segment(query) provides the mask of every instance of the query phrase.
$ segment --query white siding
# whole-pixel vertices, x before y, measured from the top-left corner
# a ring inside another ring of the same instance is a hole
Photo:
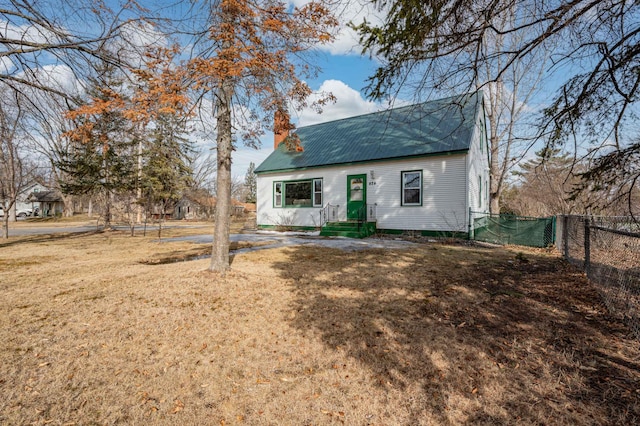
[[[397,160],[385,162],[375,162],[358,165],[327,167],[295,172],[259,174],[257,181],[257,222],[261,227],[266,225],[319,226],[320,208],[301,207],[297,208],[273,208],[273,182],[323,178],[323,205],[330,204],[339,205],[338,214],[340,220],[346,220],[347,175],[360,174],[367,174],[367,204],[376,204],[378,229],[432,231],[450,231],[467,232],[468,226],[467,172],[469,164],[466,154],[457,154],[406,160]],[[401,171],[422,170],[423,175],[422,198],[422,206],[401,206]],[[372,170],[375,178],[370,179]]]
[[[475,212],[488,212],[489,208],[488,189],[489,183],[489,168],[487,138],[485,132],[485,126],[484,110],[482,109],[478,118],[473,135],[468,158],[468,187],[469,189],[467,202],[470,209]]]

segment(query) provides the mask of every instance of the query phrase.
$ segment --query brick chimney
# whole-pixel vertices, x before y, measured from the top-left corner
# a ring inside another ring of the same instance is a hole
[[[279,144],[285,140],[289,135],[290,123],[290,119],[289,115],[286,111],[282,110],[277,110],[274,115],[274,150],[278,148]]]

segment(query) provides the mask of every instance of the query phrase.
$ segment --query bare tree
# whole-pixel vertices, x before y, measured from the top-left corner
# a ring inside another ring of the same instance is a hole
[[[129,71],[142,57],[141,48],[164,36],[156,32],[142,17],[146,13],[135,0],[127,0],[107,5],[101,0],[12,0],[0,6],[0,88],[6,92],[22,97],[25,110],[25,126],[30,126],[31,144],[47,159],[57,184],[66,179],[55,165],[58,156],[68,149],[68,141],[61,135],[68,130],[68,123],[64,118],[64,112],[83,103],[84,85],[89,77],[98,74],[97,67],[107,66]],[[63,195],[66,215],[72,214],[72,203],[69,195]]]
[[[0,201],[2,205],[4,214],[3,219],[2,234],[3,238],[8,238],[9,219],[15,220],[15,212],[14,207],[18,197],[28,183],[28,178],[30,170],[25,160],[24,137],[20,130],[20,122],[23,114],[18,99],[2,95],[3,101],[0,105]]]
[[[70,80],[82,81],[87,74],[91,72],[94,62],[107,63],[113,66],[123,66],[133,56],[125,54],[127,47],[131,47],[131,28],[138,22],[142,12],[135,1],[125,1],[120,4],[118,9],[109,9],[102,1],[94,0],[85,1],[77,0],[44,0],[40,1],[12,0],[0,7],[0,73],[0,82],[15,91],[22,92],[28,87],[56,94],[73,102],[73,97],[68,91],[56,84],[52,84],[48,76],[56,70],[67,73]]]
[[[74,127],[72,121],[66,117],[68,106],[60,96],[32,90],[24,109],[23,126],[29,129],[25,134],[29,141],[33,151],[38,153],[51,175],[50,183],[54,189],[60,192],[64,205],[64,216],[69,217],[73,215],[74,211],[73,204],[74,196],[62,192],[60,186],[67,178],[63,171],[56,166],[62,161],[62,155],[71,149],[70,138],[64,135]]]
[[[216,124],[216,142],[217,196],[213,247],[210,270],[224,273],[230,267],[229,242],[232,179],[231,168],[231,156],[236,138],[240,136],[247,144],[254,145],[263,128],[252,124],[267,124],[267,128],[273,128],[272,117],[276,111],[286,111],[289,101],[295,108],[302,108],[312,91],[301,78],[312,75],[316,68],[308,62],[302,61],[303,55],[319,43],[329,42],[337,22],[323,0],[310,1],[300,7],[290,8],[288,4],[280,0],[211,0],[193,4],[199,8],[193,11],[202,16],[207,16],[205,26],[191,31],[196,37],[194,59],[189,63],[196,87],[211,98]],[[247,120],[239,127],[243,115]],[[292,126],[287,122],[284,127]]]
[[[517,48],[522,41],[520,33],[506,34],[499,33],[486,33],[481,46],[485,56],[494,58],[483,63],[477,74],[477,87],[486,91],[487,117],[489,132],[490,168],[490,211],[495,214],[500,213],[500,200],[507,175],[528,152],[535,138],[526,122],[528,116],[531,116],[529,103],[538,90],[546,65],[548,56],[543,53],[519,59],[503,72],[505,58],[495,53]],[[515,5],[492,18],[496,28],[510,28],[514,23],[515,16],[526,11],[520,10]]]
[[[637,71],[640,61],[640,2],[628,0],[612,0],[608,1],[578,0],[568,2],[553,0],[486,0],[467,2],[452,0],[429,0],[422,2],[407,0],[375,0],[376,5],[388,12],[384,25],[372,26],[365,22],[357,27],[366,50],[382,58],[382,65],[372,78],[369,93],[375,97],[383,97],[412,82],[423,88],[428,83],[437,88],[442,81],[455,82],[471,91],[480,85],[496,83],[524,61],[531,64],[535,56],[548,57],[552,64],[549,75],[564,81],[540,119],[537,136],[545,140],[549,148],[572,143],[576,162],[582,157],[598,157],[605,150],[611,161],[618,160],[614,169],[610,168],[590,176],[607,179],[607,173],[629,165],[614,153],[627,149],[638,150],[622,130],[632,116],[640,85],[640,75]],[[510,36],[518,43],[512,46],[507,45],[488,51],[483,48],[485,41]],[[488,64],[498,64],[488,81],[479,81],[479,71]],[[629,169],[627,181],[634,183],[639,175]],[[505,14],[512,18],[505,25],[498,25]],[[580,149],[589,149],[584,156]]]
[[[537,151],[535,158],[524,163],[513,174],[516,179],[508,188],[502,200],[503,207],[507,212],[525,216],[548,216],[560,214],[584,214],[589,213],[588,204],[595,194],[588,197],[584,194],[574,194],[574,190],[581,180],[572,173],[573,158],[570,154],[544,150]],[[585,165],[575,166],[577,170],[584,169]]]
[[[211,194],[215,194],[215,186],[216,170],[215,153],[207,147],[201,147],[198,149],[194,150],[190,157],[190,167],[193,172],[191,186],[191,191],[206,191]]]

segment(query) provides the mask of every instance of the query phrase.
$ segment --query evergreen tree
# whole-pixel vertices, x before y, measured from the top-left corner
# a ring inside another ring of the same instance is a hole
[[[107,228],[111,223],[111,208],[115,194],[134,192],[137,185],[136,157],[135,152],[136,141],[131,135],[135,134],[131,122],[126,119],[112,101],[121,98],[117,94],[122,85],[122,80],[115,77],[114,73],[107,68],[101,78],[92,80],[89,94],[93,100],[90,104],[69,114],[77,128],[65,135],[72,140],[66,152],[59,152],[57,165],[66,178],[60,185],[62,193],[78,195],[89,195],[97,197],[103,206],[102,216]]]
[[[247,192],[246,199],[245,197],[245,202],[250,203],[255,203],[257,200],[257,181],[255,171],[255,165],[252,161],[248,168],[247,172],[245,176],[245,185]]]
[[[580,193],[575,191],[580,181],[578,175],[585,165],[575,164],[572,156],[557,149],[543,149],[535,153],[536,157],[522,164],[519,170],[512,174],[518,178],[518,183],[509,187],[502,198],[502,211],[527,216],[548,216],[560,214],[582,214],[587,213],[587,206],[590,198],[598,196],[594,193],[588,194]]]
[[[142,198],[139,202],[149,207],[153,207],[159,214],[159,236],[161,236],[162,222],[163,217],[168,211],[173,209],[191,183],[192,177],[192,171],[190,167],[189,155],[193,150],[191,142],[183,136],[186,132],[184,122],[174,114],[159,114],[156,119],[155,126],[150,132],[150,137],[143,154],[143,163],[141,177]]]

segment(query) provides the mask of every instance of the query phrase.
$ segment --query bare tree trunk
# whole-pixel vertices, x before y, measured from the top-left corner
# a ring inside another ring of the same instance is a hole
[[[489,138],[490,142],[490,190],[490,213],[495,214],[500,214],[500,200],[504,178],[504,172],[507,168],[508,164],[500,164],[500,140],[498,136],[497,123],[496,114],[490,114],[488,118],[490,130],[491,133]],[[492,109],[496,104],[492,98]]]
[[[66,217],[72,217],[74,213],[74,203],[73,198],[75,198],[71,195],[66,195],[62,194],[61,197],[63,201],[64,206],[64,210],[63,215]]]
[[[7,239],[8,239],[8,235],[10,215],[8,212],[12,210],[15,203],[10,201],[8,203],[6,202],[2,203],[2,207],[3,209],[4,215],[2,218],[2,238]]]
[[[160,205],[160,211],[158,223],[158,238],[161,239],[162,237],[162,226],[165,214],[166,204],[166,202],[161,202]]]
[[[104,226],[105,230],[106,230],[111,227],[111,214],[112,194],[108,192],[107,192],[105,196],[104,218],[104,222],[105,222]]]
[[[2,238],[7,239],[8,239],[9,220],[9,216],[5,211],[5,214],[2,219]]]
[[[142,190],[141,186],[142,176],[142,139],[143,138],[139,137],[138,148],[137,174],[138,178],[137,183],[137,214],[136,223],[141,223],[142,219],[142,206],[140,203],[142,196]]]
[[[229,248],[231,191],[231,163],[232,141],[231,105],[234,87],[232,82],[229,78],[222,80],[217,96],[217,126],[218,130],[217,139],[217,190],[216,194],[217,200],[215,213],[214,237],[211,262],[209,270],[223,273],[230,268]]]

